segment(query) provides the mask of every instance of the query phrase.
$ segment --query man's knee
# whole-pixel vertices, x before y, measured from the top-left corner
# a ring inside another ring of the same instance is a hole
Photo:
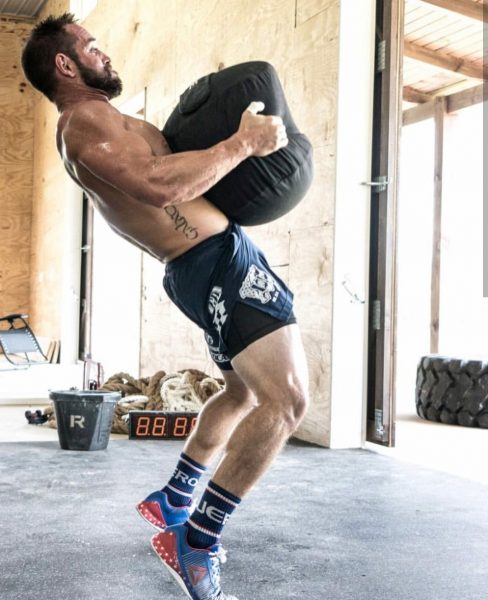
[[[287,429],[290,435],[297,429],[304,417],[308,408],[309,402],[308,385],[303,382],[299,377],[289,374],[286,381],[283,382],[279,389],[274,391],[267,398],[263,398],[263,402],[268,402],[272,404],[277,424],[281,419],[281,424]]]
[[[289,384],[289,410],[290,418],[289,420],[292,434],[298,427],[305,415],[309,405],[309,394],[307,389],[299,379]]]

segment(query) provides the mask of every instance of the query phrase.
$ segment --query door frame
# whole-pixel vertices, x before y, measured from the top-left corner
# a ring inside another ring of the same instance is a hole
[[[371,203],[369,313],[367,407],[366,441],[392,447],[395,442],[395,386],[396,286],[396,255],[399,140],[402,121],[402,86],[404,23],[404,0],[377,0],[377,37],[372,171],[371,176]]]

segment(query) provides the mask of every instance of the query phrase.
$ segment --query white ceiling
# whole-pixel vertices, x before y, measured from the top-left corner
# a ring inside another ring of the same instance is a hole
[[[41,8],[45,4],[46,0],[0,0],[0,15],[26,17],[32,18],[36,17]]]

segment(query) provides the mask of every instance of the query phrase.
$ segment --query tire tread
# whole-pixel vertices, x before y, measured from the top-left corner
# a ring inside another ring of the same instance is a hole
[[[488,428],[488,363],[478,360],[468,360],[437,355],[426,355],[420,359],[417,370],[416,387],[416,409],[418,416],[427,420],[453,425],[455,424],[467,427],[477,427]]]

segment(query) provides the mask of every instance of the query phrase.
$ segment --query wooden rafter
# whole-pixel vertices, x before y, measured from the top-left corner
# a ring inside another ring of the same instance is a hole
[[[420,104],[428,102],[433,100],[433,96],[429,94],[423,93],[417,90],[410,86],[403,86],[403,100],[407,102],[417,103]]]
[[[456,93],[446,97],[447,103],[446,112],[449,113],[455,112],[483,102],[486,98],[483,84],[478,86]],[[434,100],[406,110],[403,113],[403,126],[419,122],[434,117],[435,109],[435,102]]]
[[[464,108],[478,104],[487,100],[485,86],[483,85],[476,86],[478,87],[468,89],[451,95],[447,97],[447,113],[455,112]]]
[[[411,42],[405,41],[404,48],[404,54],[410,58],[424,62],[451,71],[460,73],[467,76],[484,80],[488,78],[488,65],[478,66],[469,63],[469,62],[440,50],[434,51]]]
[[[483,4],[476,3],[471,0],[424,0],[422,1],[445,9],[454,12],[461,14],[467,17],[483,21],[488,23],[488,11],[483,11]]]

